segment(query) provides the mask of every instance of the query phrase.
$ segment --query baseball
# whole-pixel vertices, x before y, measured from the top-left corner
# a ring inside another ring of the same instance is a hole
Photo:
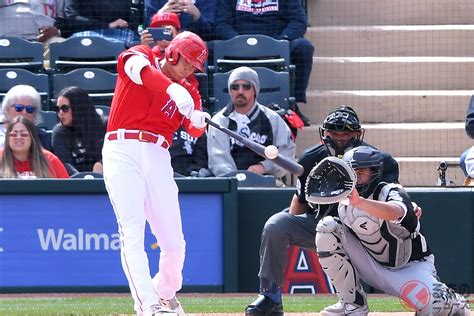
[[[266,147],[264,152],[266,157],[269,159],[274,159],[278,156],[279,152],[278,148],[277,147],[273,145],[270,145]]]

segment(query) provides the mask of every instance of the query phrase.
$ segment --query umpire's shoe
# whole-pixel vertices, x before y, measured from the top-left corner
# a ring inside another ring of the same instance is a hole
[[[282,316],[284,315],[282,303],[277,303],[275,302],[267,296],[259,295],[256,300],[246,307],[245,312],[245,316]]]

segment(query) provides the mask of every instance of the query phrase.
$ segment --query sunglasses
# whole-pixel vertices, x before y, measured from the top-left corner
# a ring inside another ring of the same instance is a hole
[[[56,111],[57,112],[61,111],[65,113],[67,113],[71,107],[71,106],[67,104],[65,104],[57,106]]]
[[[13,137],[14,138],[18,137],[22,138],[26,138],[30,137],[30,134],[26,132],[22,133],[14,132],[10,132],[9,135],[9,137]]]
[[[15,104],[10,106],[14,107],[16,112],[21,112],[26,109],[26,112],[32,114],[30,113],[34,113],[36,111],[36,107],[34,106],[28,106],[21,104]]]
[[[237,91],[241,87],[246,91],[250,90],[252,86],[250,83],[246,83],[240,84],[234,83],[230,85],[230,89],[233,90]]]

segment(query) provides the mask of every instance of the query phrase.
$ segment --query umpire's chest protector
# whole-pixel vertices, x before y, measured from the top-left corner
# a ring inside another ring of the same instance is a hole
[[[340,219],[359,239],[368,252],[376,261],[385,266],[396,268],[403,266],[409,261],[412,251],[412,245],[411,234],[406,228],[399,224],[377,218],[360,209],[356,208],[351,205],[340,205],[338,210]],[[385,201],[386,197],[380,195],[386,194],[383,189],[377,199]]]

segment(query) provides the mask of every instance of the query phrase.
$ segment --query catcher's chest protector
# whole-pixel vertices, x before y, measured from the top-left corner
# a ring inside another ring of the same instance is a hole
[[[396,268],[403,266],[409,261],[412,251],[412,244],[411,235],[409,231],[401,225],[377,218],[360,209],[356,208],[351,205],[340,205],[338,210],[341,221],[353,231],[357,236],[370,255],[379,263],[386,266]],[[378,200],[385,201],[388,190],[382,190],[378,196]]]

